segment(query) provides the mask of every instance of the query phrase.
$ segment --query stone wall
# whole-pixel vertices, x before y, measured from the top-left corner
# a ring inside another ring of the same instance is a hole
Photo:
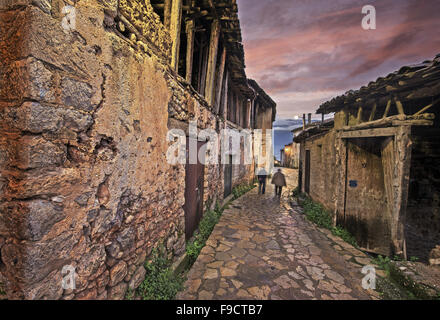
[[[319,202],[325,206],[330,212],[334,212],[335,208],[335,187],[336,183],[335,166],[335,132],[328,133],[306,141],[305,144],[300,144],[303,149],[300,153],[300,161],[303,165],[302,184],[303,191],[304,193],[305,179],[305,150],[310,150],[311,157],[310,180],[310,195],[312,199]]]
[[[0,271],[5,279],[8,299],[122,299],[128,288],[135,289],[145,277],[143,263],[154,247],[164,244],[170,256],[179,256],[185,250],[184,219],[185,166],[167,164],[166,152],[169,145],[166,139],[169,116],[181,121],[196,120],[200,129],[222,127],[202,98],[187,86],[183,85],[176,74],[170,70],[170,40],[150,6],[139,6],[139,1],[119,1],[119,10],[116,1],[76,1],[76,29],[68,32],[61,26],[63,1],[0,1],[0,28],[8,31],[0,33],[0,59],[2,76],[0,80],[0,158],[1,164]],[[223,192],[223,166],[211,166],[205,170],[205,199],[220,199]],[[76,267],[76,290],[62,290],[62,269],[65,265]],[[116,25],[128,20],[136,32],[117,30]]]

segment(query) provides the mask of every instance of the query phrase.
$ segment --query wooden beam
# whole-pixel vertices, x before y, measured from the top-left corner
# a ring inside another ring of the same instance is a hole
[[[431,126],[435,123],[433,121],[429,120],[394,120],[392,123],[393,126]]]
[[[209,47],[208,63],[207,68],[207,73],[205,91],[205,99],[207,100],[208,104],[212,106],[214,103],[214,91],[215,71],[217,62],[218,48],[220,33],[220,23],[218,20],[214,20],[211,25],[211,33]]]
[[[405,115],[404,108],[403,109],[403,104],[396,98],[394,98],[394,100],[396,104],[397,109],[399,114],[404,115]]]
[[[362,119],[363,109],[361,105],[358,109],[357,120],[357,124],[361,124],[362,123]]]
[[[369,122],[373,121],[376,113],[377,107],[377,103],[375,103],[372,110],[369,118]]]
[[[342,132],[341,137],[341,138],[345,139],[360,138],[381,137],[383,137],[394,136],[396,133],[396,128],[390,127],[386,128],[379,128],[371,129],[359,130]]]
[[[187,48],[186,55],[186,80],[190,85],[192,82],[192,78],[193,60],[194,50],[195,28],[195,22],[192,18],[186,21]]]
[[[172,54],[171,65],[172,69],[178,72],[179,59],[180,41],[181,26],[182,12],[182,0],[173,0],[172,3],[171,9],[170,32],[171,37],[172,41]]]
[[[440,101],[440,99],[437,99],[437,100],[423,108],[421,110],[414,114],[415,116],[419,115],[423,113],[429,109],[433,106],[439,103]]]
[[[223,94],[223,106],[221,106],[220,110],[224,111],[222,115],[224,119],[227,119],[228,109],[229,108],[228,104],[229,98],[228,100],[229,90],[229,74],[227,69],[226,71],[225,80]]]
[[[171,15],[172,0],[165,0],[164,3],[164,23],[165,27],[169,30],[170,29]]]
[[[223,89],[223,81],[225,69],[226,61],[226,54],[227,56],[226,48],[223,48],[220,64],[217,76],[216,84],[215,103],[216,112],[215,112],[217,115],[220,109],[221,93]]]
[[[391,224],[391,237],[393,248],[393,253],[407,259],[406,252],[405,226],[406,214],[406,210],[408,201],[408,197],[410,177],[412,147],[411,134],[411,127],[407,126],[399,126],[396,134],[395,141],[395,173],[393,182],[395,198],[394,199],[394,207]]]
[[[385,109],[384,116],[383,114],[383,119],[387,118],[388,117],[388,113],[389,113],[392,101],[390,100],[388,100],[387,105]]]
[[[239,96],[237,93],[235,96],[235,121],[234,121],[238,126],[240,123],[240,109],[241,109]]]
[[[367,122],[354,126],[344,126],[342,131],[350,131],[371,128],[391,126],[395,126],[408,125],[406,126],[415,125],[431,125],[432,121],[430,122],[426,122],[435,119],[435,115],[433,114],[427,113],[415,116],[407,115],[397,115],[369,122]]]
[[[382,219],[388,222],[390,226],[390,233],[391,231],[391,222],[393,221],[394,213],[395,195],[394,190],[395,172],[396,172],[395,168],[396,164],[395,157],[395,148],[394,137],[387,137],[383,142],[381,148],[381,158],[383,170],[383,174],[384,184],[386,199],[386,210],[384,210]],[[391,252],[388,253],[391,254]]]

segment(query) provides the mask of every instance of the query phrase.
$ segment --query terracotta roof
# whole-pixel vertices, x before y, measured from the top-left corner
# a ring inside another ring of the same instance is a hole
[[[324,133],[330,130],[334,127],[334,119],[328,119],[323,122],[315,123],[314,123],[310,125],[293,139],[294,143],[299,143],[304,140],[312,136],[318,135],[319,134]]]
[[[415,102],[420,99],[432,98],[440,96],[440,54],[433,59],[416,65],[405,66],[385,77],[381,77],[358,90],[351,90],[342,95],[324,103],[318,108],[317,113],[322,113],[326,114],[338,111],[347,106],[357,105],[361,105],[365,108],[371,108],[375,103],[382,104],[386,104],[391,97],[397,97],[402,102],[408,101]]]

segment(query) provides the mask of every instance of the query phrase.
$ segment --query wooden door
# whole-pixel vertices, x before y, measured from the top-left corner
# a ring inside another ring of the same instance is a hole
[[[225,164],[224,169],[224,196],[225,198],[229,196],[232,192],[232,156],[229,156],[229,164]]]
[[[204,183],[204,165],[200,161],[198,156],[196,164],[191,164],[189,160],[189,147],[191,140],[187,138],[187,156],[185,190],[185,204],[184,208],[185,212],[185,232],[187,240],[191,238],[195,230],[196,230],[203,215]],[[197,155],[205,142],[201,142],[192,140],[192,143],[197,143]]]
[[[346,229],[353,235],[354,235],[359,246],[365,250],[384,255],[390,254],[390,238],[389,217],[386,191],[384,181],[384,168],[382,160],[382,151],[381,149],[382,139],[376,138],[369,138],[367,139],[353,139],[348,142],[347,147],[347,167],[345,216],[344,223]]]

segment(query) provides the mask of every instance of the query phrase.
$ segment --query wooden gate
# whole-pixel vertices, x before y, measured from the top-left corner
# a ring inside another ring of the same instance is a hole
[[[229,164],[225,164],[224,169],[224,196],[225,198],[229,196],[232,192],[232,177],[233,171],[232,160],[232,156],[229,156]]]
[[[197,164],[191,164],[189,150],[190,143],[197,143],[197,155],[204,144],[204,142],[195,141],[191,139],[187,139],[187,156],[185,190],[185,204],[184,208],[185,212],[185,228],[186,240],[190,239],[197,228],[203,215],[204,184],[204,170],[205,166],[200,162],[199,157],[197,157]]]

